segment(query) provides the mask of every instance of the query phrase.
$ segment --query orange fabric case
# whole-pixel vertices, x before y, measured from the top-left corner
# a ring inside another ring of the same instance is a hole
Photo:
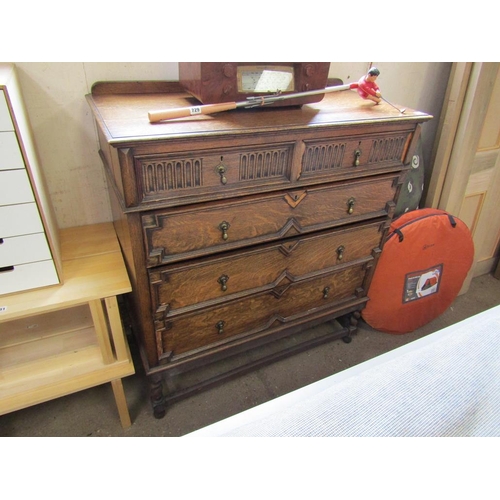
[[[392,222],[368,292],[370,299],[362,313],[362,317],[372,328],[392,334],[401,334],[410,332],[426,324],[444,312],[457,296],[472,265],[474,254],[474,247],[470,231],[464,222],[442,210],[434,209],[419,209],[405,214]]]

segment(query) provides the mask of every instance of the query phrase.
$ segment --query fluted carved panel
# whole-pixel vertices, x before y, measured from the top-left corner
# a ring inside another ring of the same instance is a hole
[[[289,163],[289,150],[285,148],[278,148],[261,151],[248,152],[240,154],[240,180],[246,180],[267,179],[275,177],[281,177],[286,174]]]
[[[176,159],[157,161],[142,161],[141,164],[143,189],[144,195],[148,196],[174,190],[193,188],[202,186],[202,167],[203,163],[202,158],[184,158],[180,159]]]
[[[403,150],[408,136],[404,135],[403,136],[382,138],[373,140],[368,161],[370,164],[382,162],[394,161],[401,160]]]
[[[301,173],[302,177],[319,175],[321,176],[330,175],[334,176],[346,169],[361,169],[374,166],[400,165],[409,135],[405,134],[388,134],[375,138],[367,136],[346,140],[338,139],[329,141],[313,142],[306,142],[302,162],[302,169]]]
[[[303,165],[303,172],[309,173],[334,169],[342,166],[346,148],[346,143],[326,143],[324,144],[316,144],[307,146],[304,156]]]

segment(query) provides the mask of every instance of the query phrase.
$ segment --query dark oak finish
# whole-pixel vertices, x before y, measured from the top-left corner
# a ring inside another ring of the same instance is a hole
[[[304,237],[291,238],[266,245],[259,245],[245,252],[231,252],[203,259],[168,266],[158,266],[150,271],[150,278],[153,306],[157,312],[168,305],[170,317],[188,310],[195,309],[280,286],[284,281],[296,282],[343,264],[347,264],[370,255],[372,250],[380,244],[381,222],[376,222],[342,229],[315,233]]]
[[[313,345],[342,337],[349,342],[367,298],[367,292],[397,201],[402,173],[408,169],[423,122],[432,117],[409,109],[402,115],[387,105],[374,106],[350,91],[329,94],[320,102],[298,107],[234,111],[151,124],[148,120],[148,111],[192,105],[194,98],[180,90],[178,82],[111,82],[96,84],[87,99],[97,122],[102,158],[108,180],[115,225],[133,285],[132,303],[134,328],[140,344],[145,368],[151,382],[151,399],[156,417],[164,416],[166,403],[265,363]],[[315,337],[307,329],[327,321],[332,323],[332,332]],[[238,357],[250,350],[261,355],[243,365]],[[221,373],[218,361],[235,364]],[[264,345],[273,352],[261,353]]]

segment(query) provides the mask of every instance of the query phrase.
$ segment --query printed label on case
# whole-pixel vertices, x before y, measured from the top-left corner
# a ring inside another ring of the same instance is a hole
[[[190,110],[190,114],[193,115],[201,114],[202,112],[201,107],[195,106],[197,107],[191,107]]]
[[[443,265],[440,264],[423,271],[418,271],[407,274],[405,278],[405,285],[403,293],[403,303],[411,302],[436,293],[438,292],[442,275]]]

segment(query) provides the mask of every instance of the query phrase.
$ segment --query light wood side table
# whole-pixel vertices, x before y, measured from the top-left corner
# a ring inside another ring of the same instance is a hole
[[[4,296],[0,296],[0,415],[14,411],[88,388],[110,382],[112,387],[121,423],[124,428],[130,427],[131,422],[121,379],[135,373],[134,366],[124,334],[116,297],[132,290],[112,222],[60,230],[63,277],[63,282],[59,285]]]

